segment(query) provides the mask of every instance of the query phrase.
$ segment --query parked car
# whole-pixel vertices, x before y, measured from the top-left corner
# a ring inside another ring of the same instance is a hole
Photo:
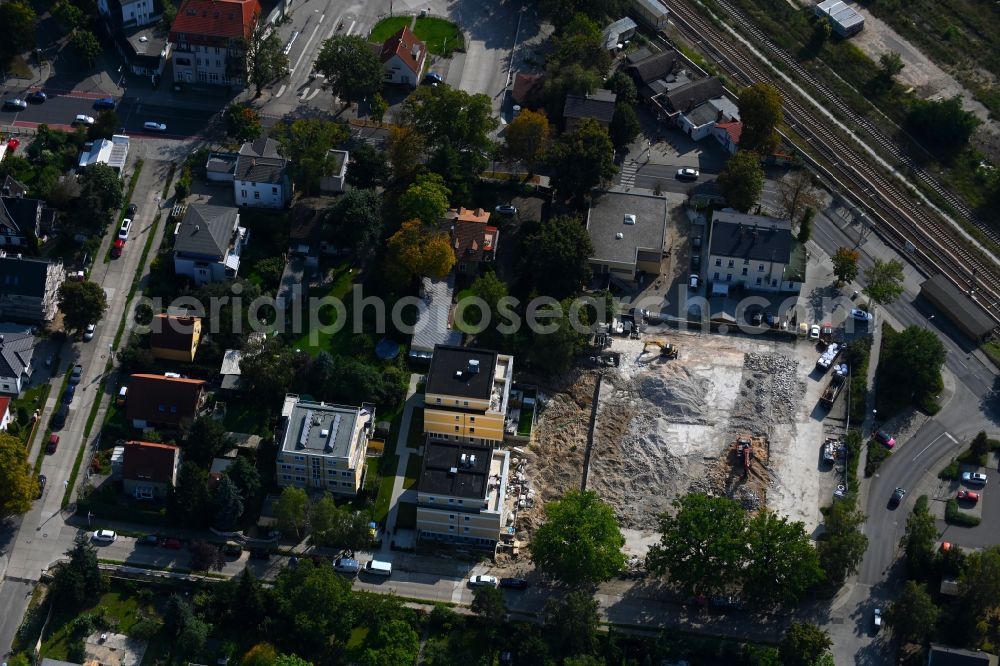
[[[519,589],[517,590],[525,589],[529,586],[529,582],[525,578],[507,577],[499,579],[499,587],[510,589]]]
[[[47,99],[47,94],[41,91],[35,91],[28,94],[25,98],[27,102],[32,103],[39,104],[44,103]]]
[[[688,180],[692,181],[697,179],[700,175],[698,169],[692,168],[681,168],[676,172],[676,177],[681,180]]]
[[[243,551],[242,545],[234,541],[228,541],[222,546],[222,551],[225,556],[232,557],[240,557]]]
[[[765,313],[765,319],[766,323],[769,328],[775,328],[777,324],[778,320],[774,313],[769,311]]]
[[[906,490],[900,487],[896,487],[890,499],[890,505],[894,507],[898,506],[900,504],[906,493]]]
[[[699,279],[696,274],[691,274],[689,277],[689,288],[695,291],[698,287]]]
[[[100,543],[113,543],[117,538],[117,534],[111,530],[99,530],[94,532],[93,536],[93,540]]]
[[[820,326],[816,324],[812,324],[809,329],[809,334],[808,336],[809,340],[818,340],[820,336]]]
[[[82,114],[76,115],[72,124],[74,125],[83,124],[81,125],[91,126],[95,123],[95,119],[93,117]]]
[[[756,310],[752,312],[750,317],[750,321],[753,326],[761,326],[763,319],[763,312],[760,310]]]
[[[18,148],[20,144],[20,140],[16,138],[12,138],[8,140],[7,147],[7,153],[14,153]]]
[[[62,404],[52,418],[51,425],[54,430],[58,430],[64,427],[68,416],[69,410],[68,405]]]
[[[896,445],[896,441],[892,435],[887,432],[883,430],[878,430],[875,434],[875,438],[879,443],[883,444],[886,448],[891,449]]]
[[[166,549],[176,550],[180,550],[182,548],[182,544],[180,540],[176,538],[172,537],[168,537],[161,542],[161,546]]]
[[[93,104],[93,108],[99,110],[112,110],[116,108],[116,103],[113,98],[107,97],[109,98],[100,98],[96,100]]]
[[[502,215],[516,215],[518,211],[516,207],[510,204],[502,204],[495,207],[495,212]]]
[[[127,210],[127,215],[132,218],[135,214],[137,210],[137,205],[133,203],[130,203]]]
[[[871,322],[873,320],[873,316],[870,312],[857,308],[851,309],[850,315],[853,319],[861,321]]]
[[[116,401],[116,405],[120,406],[125,405],[127,398],[128,387],[125,386],[120,387]]]
[[[116,239],[114,243],[110,253],[113,258],[119,258],[123,252],[125,241],[119,238],[120,239]]]
[[[136,541],[136,545],[141,546],[158,546],[160,543],[160,539],[158,535],[153,534],[149,534],[141,537]]]
[[[965,490],[961,490],[957,492],[957,500],[963,501],[967,501],[973,503],[977,503],[980,498],[980,494],[976,492],[972,491]]]
[[[470,578],[469,583],[469,587],[497,587],[499,581],[495,576],[485,575],[475,575]]]
[[[976,472],[966,472],[962,474],[962,481],[967,484],[986,485],[987,483],[987,477],[985,474]]]
[[[143,125],[144,130],[159,132],[166,132],[167,128],[165,124],[152,121],[146,121]]]
[[[92,323],[88,324],[83,335],[83,340],[88,341],[92,340],[94,336],[96,328],[96,324]]]
[[[12,98],[4,101],[3,106],[4,110],[22,110],[27,108],[27,102],[21,99],[17,98]]]
[[[70,384],[76,384],[80,382],[82,378],[82,365],[76,364],[73,369],[69,381]]]
[[[75,396],[75,392],[76,386],[70,383],[67,387],[62,399],[65,404],[70,404]]]
[[[46,453],[51,454],[56,453],[59,443],[60,439],[59,435],[55,434],[51,434],[49,438],[48,442],[46,446]]]
[[[440,84],[444,82],[443,77],[439,73],[432,71],[428,71],[424,78],[424,83],[429,84]]]
[[[132,224],[132,218],[126,218],[122,221],[118,235],[118,239],[123,241],[127,241]]]
[[[873,628],[876,633],[879,632],[882,626],[882,613],[880,608],[875,608],[873,612]]]
[[[47,481],[47,477],[44,475],[39,475],[38,477],[39,489],[38,493],[37,498],[42,498],[44,491]]]

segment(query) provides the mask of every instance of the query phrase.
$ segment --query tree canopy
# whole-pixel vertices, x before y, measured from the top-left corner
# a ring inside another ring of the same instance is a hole
[[[278,34],[268,23],[258,17],[250,37],[247,41],[245,50],[246,62],[246,80],[254,85],[258,97],[260,96],[262,88],[273,81],[286,75],[289,63]]]
[[[402,224],[401,228],[387,240],[387,270],[397,283],[403,283],[415,276],[426,276],[438,279],[444,278],[455,264],[456,260],[447,232],[429,231],[419,220],[408,220]]]
[[[911,401],[918,406],[927,406],[936,402],[936,397],[944,386],[940,371],[946,356],[946,349],[936,333],[921,326],[909,326],[901,332],[884,335],[879,362],[879,382],[893,387],[893,403],[901,406]]]
[[[261,120],[258,112],[250,106],[245,104],[231,104],[225,109],[224,116],[227,136],[240,143],[255,140],[262,132]]]
[[[428,147],[433,149],[447,143],[460,152],[472,151],[478,153],[489,151],[490,145],[489,135],[499,124],[493,115],[491,99],[485,94],[471,94],[454,87],[442,85],[422,87],[405,99],[402,108],[402,117],[405,124],[410,125],[425,137]]]
[[[865,286],[861,291],[872,300],[880,305],[886,305],[895,301],[903,293],[903,265],[897,260],[884,261],[878,258],[873,258],[873,265],[864,271]]]
[[[305,491],[300,488],[290,486],[283,489],[281,494],[274,504],[274,511],[281,530],[300,537],[307,522],[308,517],[309,501]]]
[[[329,240],[348,245],[360,260],[372,255],[382,240],[383,229],[382,196],[376,189],[351,188],[328,209],[324,227],[324,236]]]
[[[728,159],[716,182],[729,204],[736,209],[746,212],[758,203],[763,186],[764,176],[758,153],[740,149],[734,156]]]
[[[787,630],[779,646],[779,653],[781,657],[783,666],[813,666],[824,655],[828,652],[832,644],[827,634],[815,625],[807,623],[794,623]]]
[[[566,656],[570,656],[589,653],[594,650],[597,642],[597,632],[599,624],[598,605],[592,594],[584,590],[574,590],[562,597],[551,595],[545,607],[545,626],[559,652]]]
[[[335,95],[339,97],[348,105],[357,100],[369,98],[381,91],[384,78],[384,71],[381,63],[364,38],[358,35],[335,35],[324,42],[315,61],[315,69],[326,77],[327,84]]]
[[[74,611],[83,607],[88,602],[101,595],[107,584],[99,569],[96,548],[82,535],[66,553],[70,560],[60,565],[56,572],[53,585],[57,603],[65,611]]]
[[[544,113],[525,109],[507,126],[505,134],[506,150],[507,154],[511,159],[523,162],[530,172],[544,155],[550,139],[551,131],[547,117]]]
[[[574,358],[585,349],[589,330],[579,330],[589,325],[586,311],[579,312],[579,322],[574,322],[570,314],[573,303],[572,299],[566,298],[561,302],[538,308],[539,313],[550,315],[541,322],[547,327],[554,326],[554,330],[533,330],[531,334],[531,342],[526,354],[532,366],[551,374],[560,374],[568,371],[572,366]]]
[[[90,324],[98,322],[102,317],[108,306],[104,290],[97,284],[88,280],[80,281],[66,280],[60,287],[58,294],[59,308],[63,315],[65,327],[70,330],[82,331]]]
[[[740,117],[743,127],[739,144],[740,150],[752,151],[762,155],[770,154],[778,147],[779,139],[776,129],[783,121],[782,99],[779,91],[771,83],[759,82],[740,90],[738,102]]]
[[[583,223],[575,217],[558,216],[532,229],[525,235],[523,268],[521,273],[528,285],[529,291],[534,290],[541,294],[560,299],[575,295],[590,278],[591,274],[589,259],[594,253],[593,244]]]
[[[642,128],[640,122],[632,104],[620,102],[615,105],[614,113],[609,128],[609,135],[616,150],[623,151],[639,136]]]
[[[833,265],[833,270],[836,277],[842,282],[849,283],[856,279],[858,272],[858,261],[861,254],[856,250],[845,247],[840,247],[831,258]]]
[[[939,618],[940,612],[930,595],[922,584],[911,580],[906,582],[898,598],[886,609],[885,620],[895,636],[899,638],[902,642],[923,643],[931,636]]]
[[[847,502],[837,502],[823,510],[825,530],[817,545],[820,564],[826,575],[829,582],[836,584],[843,582],[849,574],[856,572],[868,544],[868,537],[860,531],[866,516]]]
[[[564,199],[584,200],[592,189],[610,181],[616,172],[614,161],[614,148],[606,129],[593,119],[582,119],[572,131],[566,132],[550,147],[546,162],[552,170],[551,183]]]
[[[569,491],[560,500],[545,505],[545,521],[537,530],[530,544],[531,555],[539,570],[568,584],[594,583],[610,579],[624,567],[625,557],[621,550],[624,540],[611,507],[605,503],[593,492]]]
[[[87,197],[90,193],[97,197],[103,212],[120,209],[124,202],[124,195],[122,182],[118,172],[108,165],[103,163],[96,163],[85,167],[80,171],[81,197]]]
[[[0,517],[23,514],[29,510],[38,493],[38,483],[27,460],[27,453],[23,444],[18,438],[4,432],[0,432]]]
[[[398,206],[401,217],[406,220],[419,220],[428,225],[435,225],[441,220],[448,209],[451,192],[446,186],[442,177],[437,173],[430,172],[417,176],[415,182],[409,186],[399,199]]]
[[[935,551],[935,544],[939,535],[934,516],[929,512],[927,495],[921,495],[914,504],[913,510],[907,520],[906,529],[901,545],[906,556],[908,570],[911,577],[919,578],[929,574],[934,561]]]
[[[315,192],[318,188],[320,178],[333,170],[333,160],[328,151],[346,141],[349,136],[349,130],[346,125],[320,118],[309,118],[280,123],[272,131],[272,136],[276,137],[280,145],[282,154],[291,160],[290,171],[297,187],[307,193]]]
[[[37,17],[35,12],[30,3],[23,0],[14,0],[0,5],[0,25],[4,25],[4,37],[0,42],[0,66],[5,71],[14,57],[23,53],[34,47],[35,28]]]
[[[912,102],[905,123],[906,129],[911,133],[929,150],[939,159],[945,162],[952,162],[966,146],[973,133],[980,123],[979,119],[972,113],[964,110],[959,95],[945,100],[930,100],[916,99]]]

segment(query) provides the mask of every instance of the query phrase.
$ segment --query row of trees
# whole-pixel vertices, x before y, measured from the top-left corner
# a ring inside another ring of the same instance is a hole
[[[311,543],[316,546],[336,546],[354,550],[370,545],[371,539],[368,525],[370,518],[368,513],[352,511],[349,507],[337,505],[329,494],[325,494],[314,504],[302,488],[286,487],[273,507],[281,529],[285,534],[293,534],[299,538],[308,530]]]

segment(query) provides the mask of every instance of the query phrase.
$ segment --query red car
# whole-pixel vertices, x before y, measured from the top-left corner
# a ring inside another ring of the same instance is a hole
[[[979,493],[971,491],[965,490],[960,490],[957,494],[957,500],[963,500],[968,501],[973,503],[977,503],[979,501],[980,497]]]
[[[7,147],[8,151],[12,153],[16,151],[20,143],[19,139],[15,138],[11,138],[8,142],[8,146]]]
[[[120,239],[116,239],[110,253],[113,258],[117,258],[121,256],[123,249],[125,245],[125,241]]]
[[[161,544],[163,548],[175,550],[180,550],[182,546],[181,540],[171,537],[163,540]]]
[[[53,433],[50,437],[46,447],[46,452],[50,454],[55,453],[57,449],[60,440],[59,435]]]

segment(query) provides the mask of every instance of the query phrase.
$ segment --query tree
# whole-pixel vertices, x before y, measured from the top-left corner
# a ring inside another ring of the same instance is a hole
[[[907,520],[906,530],[901,542],[902,547],[906,556],[908,570],[911,577],[921,578],[929,574],[935,557],[935,544],[939,535],[935,520],[928,510],[928,500],[926,495],[922,495],[917,500],[910,515]]]
[[[980,121],[973,113],[964,110],[959,95],[945,100],[925,100],[917,99],[912,102],[904,127],[919,140],[941,161],[949,164],[964,149]]]
[[[300,538],[302,531],[306,524],[308,516],[308,498],[304,490],[294,487],[286,487],[273,506],[281,530],[288,533],[293,533]]]
[[[428,231],[419,220],[410,220],[403,223],[400,229],[387,240],[387,269],[397,283],[405,282],[415,275],[441,279],[449,273],[456,261],[447,233]]]
[[[709,593],[723,590],[729,583],[729,572],[739,569],[747,559],[746,513],[739,504],[729,498],[709,496],[701,493],[691,493],[673,500],[673,512],[659,515],[660,542],[650,547],[645,564],[652,573],[669,574],[671,580],[690,593]]]
[[[336,96],[344,101],[345,106],[349,106],[354,100],[370,98],[383,89],[384,71],[381,63],[364,38],[357,35],[336,35],[323,43],[315,62],[315,69],[326,77],[327,84]]]
[[[314,666],[312,662],[303,659],[294,654],[280,654],[274,662],[272,666]]]
[[[484,625],[488,627],[500,627],[505,621],[507,610],[505,599],[503,592],[492,585],[475,588],[471,609],[482,620]]]
[[[182,655],[193,656],[200,654],[204,648],[208,638],[209,628],[207,624],[201,620],[195,617],[184,626],[178,635],[175,644],[177,649]]]
[[[357,257],[362,260],[372,255],[382,241],[383,225],[382,207],[383,203],[382,195],[374,189],[350,189],[329,209],[324,224],[324,236],[331,241],[336,241],[338,245],[348,245]]]
[[[418,176],[416,180],[403,194],[399,199],[398,206],[401,217],[407,220],[419,220],[430,226],[438,223],[448,209],[451,193],[445,185],[441,176],[436,173],[427,173]]]
[[[249,39],[245,43],[246,69],[246,80],[254,85],[256,90],[256,96],[260,97],[263,86],[277,79],[286,75],[289,63],[278,35],[265,20],[261,20],[260,16],[255,16],[254,26]]]
[[[524,163],[525,167],[531,172],[544,154],[550,139],[551,130],[546,114],[528,109],[524,109],[506,128],[505,137],[506,152],[509,158]]]
[[[891,51],[882,54],[879,58],[880,69],[878,75],[884,82],[889,83],[904,69],[904,64],[899,53]]]
[[[297,566],[283,569],[276,578],[271,596],[277,609],[274,630],[276,634],[283,637],[283,644],[296,646],[306,654],[324,654],[329,648],[331,640],[338,642],[346,641],[355,623],[356,612],[352,600],[350,584],[346,579],[335,572],[332,566],[313,566],[309,561],[300,561]]]
[[[626,103],[616,103],[614,113],[609,128],[609,133],[613,146],[620,152],[625,151],[640,133],[642,128],[640,122],[632,104]]]
[[[762,155],[770,154],[778,147],[779,139],[776,129],[783,121],[782,99],[779,91],[772,84],[759,82],[740,90],[738,102],[740,117],[743,127],[739,143],[740,151],[752,151]]]
[[[375,93],[370,104],[371,115],[374,120],[379,123],[382,123],[385,113],[389,110],[389,105],[386,99],[379,93]]]
[[[820,566],[817,554],[803,523],[790,521],[765,509],[748,520],[747,539],[747,550],[750,558],[743,570],[743,589],[749,597],[765,605],[796,603],[809,588],[823,580],[824,573]]]
[[[92,65],[96,57],[101,53],[102,49],[101,45],[94,33],[88,30],[76,30],[71,37],[71,42],[73,46],[86,61],[90,65]]]
[[[884,336],[879,363],[879,381],[888,386],[893,386],[894,402],[901,405],[911,401],[918,406],[932,404],[943,387],[941,371],[946,355],[946,349],[936,333],[921,326],[910,326],[898,333]]]
[[[224,473],[220,478],[214,492],[213,505],[214,527],[222,531],[232,531],[237,529],[239,520],[243,513],[244,507],[242,494],[233,481]]]
[[[23,444],[18,438],[0,431],[0,517],[24,514],[29,510],[38,493],[38,483],[27,461],[27,453]]]
[[[988,436],[985,431],[980,431],[973,439],[970,444],[970,453],[978,459],[984,459],[991,449],[990,441]]]
[[[208,472],[191,461],[184,461],[180,468],[176,487],[171,491],[168,506],[168,510],[171,516],[179,525],[190,528],[205,526],[210,499],[207,487],[208,481]]]
[[[386,154],[367,143],[362,143],[351,151],[350,156],[351,161],[346,177],[349,184],[356,188],[373,188],[386,182],[390,174]]]
[[[361,663],[365,666],[396,666],[401,664],[415,663],[419,647],[419,636],[405,619],[393,619],[380,625],[370,647],[363,653]]]
[[[195,540],[190,543],[189,549],[191,554],[189,563],[190,567],[193,571],[211,571],[209,570],[221,571],[224,565],[224,559],[218,546],[209,542],[199,540]]]
[[[74,611],[83,607],[101,594],[107,588],[107,583],[100,571],[96,548],[83,536],[76,539],[73,547],[66,552],[70,560],[58,566],[53,583],[55,596],[58,606],[65,611]]]
[[[15,0],[0,5],[0,25],[4,25],[4,37],[0,42],[0,66],[5,71],[13,58],[33,48],[35,44],[34,38],[37,16],[30,3],[24,0]]]
[[[124,202],[124,193],[121,179],[118,173],[109,165],[102,163],[85,166],[80,173],[81,197],[87,197],[89,193],[98,197],[102,211],[108,211],[120,209]]]
[[[547,163],[553,171],[551,178],[553,185],[565,199],[585,200],[592,189],[609,181],[617,171],[613,162],[614,148],[607,131],[593,119],[582,119],[572,131],[564,133],[552,146],[547,157]]]
[[[566,372],[571,368],[574,358],[584,350],[589,331],[586,311],[580,312],[580,322],[576,325],[569,315],[574,302],[568,298],[559,303],[539,308],[539,312],[552,315],[541,323],[557,327],[552,331],[532,330],[531,341],[528,358],[531,365],[549,374],[560,374]]]
[[[551,596],[545,607],[545,623],[546,632],[552,640],[557,650],[564,656],[594,653],[597,643],[597,632],[599,624],[598,604],[591,594],[582,590],[575,590],[562,597]]]
[[[881,305],[886,305],[895,301],[903,293],[903,265],[897,260],[884,261],[878,258],[873,258],[873,265],[864,272],[864,279],[867,285],[861,290],[872,301]]]
[[[576,217],[558,216],[526,234],[524,261],[522,274],[531,290],[560,299],[575,295],[591,274],[589,259],[594,253],[593,245],[585,226]]]
[[[974,618],[981,618],[997,606],[997,599],[1000,599],[1000,546],[994,546],[983,551],[969,553],[966,558],[959,577],[959,596],[965,613]]]
[[[832,260],[834,273],[840,282],[850,283],[855,280],[858,274],[858,260],[860,256],[859,251],[844,247],[839,247],[832,257]]]
[[[224,113],[224,118],[227,136],[240,143],[255,140],[262,132],[261,120],[258,112],[247,104],[229,104]]]
[[[333,499],[329,494],[324,494],[317,503],[313,506],[310,517],[310,528],[312,532],[312,536],[311,540],[314,545],[327,545],[318,543],[317,539],[332,530],[337,517],[339,509]]]
[[[65,328],[71,330],[82,331],[88,324],[95,323],[101,319],[108,306],[104,290],[97,284],[88,280],[80,282],[67,280],[60,287],[58,294],[59,308],[63,315]]]
[[[352,511],[348,506],[338,507],[330,496],[325,495],[313,507],[310,518],[311,535],[310,539],[312,544],[317,546],[340,547],[352,550],[359,550],[369,545],[371,541],[368,525],[370,519],[366,513]]]
[[[318,187],[320,178],[333,170],[333,158],[329,154],[329,150],[346,141],[349,136],[349,130],[346,125],[321,118],[307,118],[279,124],[272,131],[272,136],[277,138],[283,155],[289,159],[291,174],[296,186],[308,194],[314,192]]]
[[[392,126],[389,130],[386,150],[394,179],[398,182],[403,183],[410,182],[416,174],[425,146],[425,140],[422,134],[413,127]]]
[[[240,661],[241,666],[273,666],[278,656],[278,654],[274,646],[268,643],[257,643],[249,650],[244,654]]]
[[[67,0],[60,0],[52,8],[52,15],[68,32],[83,25],[85,19],[85,15],[83,11]]]
[[[609,77],[605,83],[605,88],[616,94],[616,104],[623,104],[634,105],[638,98],[637,91],[634,81],[626,72],[619,70]]]
[[[209,416],[201,416],[193,421],[187,436],[182,447],[185,459],[207,469],[214,458],[224,451],[235,446],[232,438],[227,435],[224,425],[218,420]]]
[[[763,186],[764,176],[759,157],[757,153],[741,149],[734,156],[730,157],[717,179],[717,184],[728,202],[733,207],[744,212],[748,211],[758,202]]]
[[[894,635],[904,643],[923,643],[929,638],[937,623],[940,612],[924,586],[910,579],[905,585],[898,598],[886,609],[885,616],[886,623],[891,629]]]
[[[261,342],[248,345],[245,349],[240,361],[241,386],[248,397],[263,404],[267,404],[279,399],[287,393],[294,377],[295,369],[293,364],[294,354],[278,338],[269,338]]]
[[[162,24],[169,29],[176,17],[177,9],[175,5],[169,0],[162,0],[163,11],[161,16]]]
[[[867,548],[868,537],[859,530],[865,519],[864,514],[845,502],[837,502],[823,510],[825,521],[825,530],[818,543],[817,548],[821,567],[826,573],[827,579],[830,583],[841,584],[849,574],[856,572],[857,567]]]
[[[828,651],[832,644],[827,634],[815,625],[807,623],[793,623],[786,632],[779,646],[779,652],[784,666],[812,666],[824,654]]]
[[[95,123],[87,129],[87,140],[110,139],[114,134],[118,133],[119,129],[122,125],[119,116],[113,110],[104,110],[99,113],[95,119]]]
[[[600,25],[594,20],[584,14],[578,13],[559,31],[552,38],[553,52],[549,59],[558,67],[570,64],[577,64],[590,71],[604,73],[611,67],[612,56],[604,46],[604,38]]]
[[[472,151],[476,153],[488,151],[491,145],[490,134],[499,124],[493,115],[491,99],[485,94],[473,94],[448,86],[425,86],[408,96],[403,104],[401,113],[404,123],[412,126],[426,138],[428,146],[436,148],[446,143],[461,153]]]
[[[803,244],[807,242],[811,236],[812,224],[816,212],[814,208],[810,207],[806,207],[805,211],[801,220],[797,237],[798,242]]]
[[[801,217],[808,207],[817,208],[820,204],[820,200],[813,186],[813,176],[807,169],[800,169],[783,178],[778,181],[778,194],[783,214],[793,223]]]
[[[545,520],[536,532],[530,544],[531,555],[538,570],[547,575],[553,576],[570,585],[601,582],[610,579],[625,566],[625,557],[621,550],[624,540],[611,507],[599,499],[598,495],[591,491],[568,491],[561,500],[545,504]]]

